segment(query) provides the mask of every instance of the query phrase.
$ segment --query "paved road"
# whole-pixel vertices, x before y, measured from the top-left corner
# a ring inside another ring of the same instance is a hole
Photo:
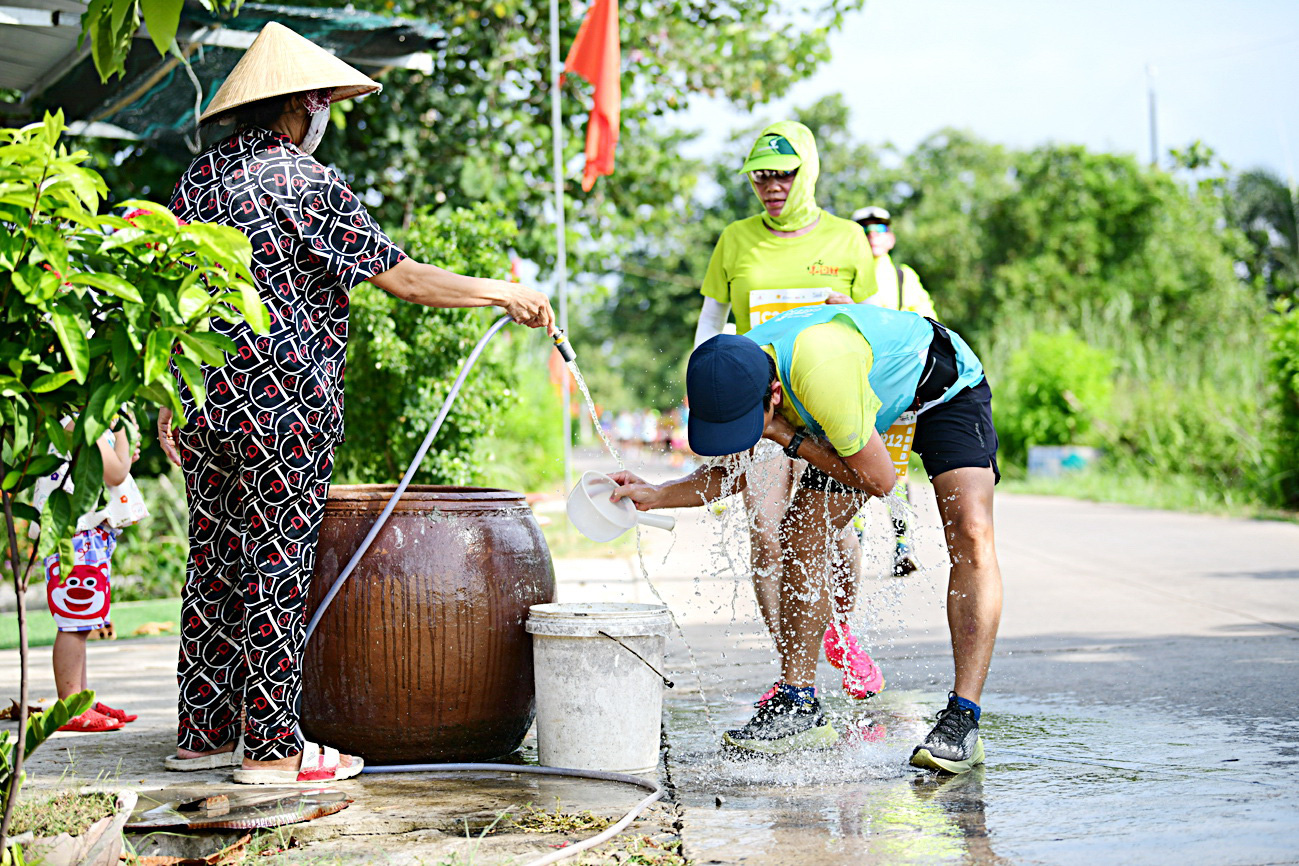
[[[1004,496],[998,500],[995,521],[1007,595],[1001,637],[984,702],[988,767],[964,778],[943,782],[911,772],[903,763],[950,687],[950,661],[943,610],[945,563],[931,491],[923,490],[922,574],[902,580],[881,576],[865,580],[859,613],[888,679],[888,690],[865,706],[843,698],[833,669],[822,663],[820,688],[846,734],[839,750],[823,756],[743,765],[719,756],[696,693],[671,693],[668,721],[671,776],[684,807],[685,851],[699,863],[1299,863],[1299,795],[1291,784],[1299,734],[1295,688],[1299,659],[1299,526],[1287,523],[1224,519],[1042,497]],[[775,668],[745,580],[736,576],[745,555],[734,509],[717,519],[700,510],[683,513],[670,553],[660,538],[649,575],[676,612],[696,656],[717,729],[743,722],[750,703],[774,678]],[[677,681],[693,681],[684,646],[676,642]],[[621,588],[643,600],[645,592],[626,582]]]
[[[922,495],[921,574],[904,580],[871,576],[864,581],[860,616],[888,679],[888,690],[864,706],[841,697],[834,670],[822,665],[821,687],[846,743],[822,756],[739,764],[717,754],[717,731],[747,718],[751,701],[774,679],[775,667],[743,570],[744,543],[735,508],[717,517],[701,509],[682,511],[674,534],[645,530],[648,575],[679,617],[688,645],[675,638],[669,647],[678,687],[667,694],[665,770],[680,812],[661,811],[637,830],[654,836],[678,820],[687,855],[699,863],[787,864],[954,863],[1299,863],[1299,793],[1291,783],[1299,736],[1294,694],[1299,660],[1299,525],[1184,515],[1037,497],[1001,497],[995,514],[1007,596],[1002,636],[985,700],[988,767],[954,780],[939,780],[907,770],[904,761],[949,687],[950,668],[942,606],[944,561],[933,502]],[[351,785],[358,805],[299,830],[309,857],[335,856],[348,862],[435,862],[455,852],[478,863],[517,862],[554,842],[510,837],[473,847],[458,819],[483,826],[511,803],[529,802],[615,811],[635,800],[635,794],[567,782],[473,779],[455,785],[432,779],[388,784],[369,776]],[[33,765],[37,787],[100,775],[152,787],[176,781],[156,769],[175,731],[174,640],[161,639],[92,646],[91,677],[109,693],[129,695],[142,721],[115,735],[59,735]],[[633,557],[557,562],[561,600],[653,599]],[[17,669],[14,653],[2,653],[0,697],[13,690]],[[34,658],[38,695],[49,691],[48,649]],[[688,656],[697,656],[702,698]]]

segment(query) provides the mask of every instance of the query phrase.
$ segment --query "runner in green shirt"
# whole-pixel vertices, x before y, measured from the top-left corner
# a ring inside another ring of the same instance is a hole
[[[882,307],[913,312],[932,319],[938,319],[931,297],[924,288],[916,271],[907,265],[895,265],[889,254],[897,241],[891,226],[891,213],[881,206],[866,206],[853,213],[852,220],[862,227],[875,258],[875,273],[878,290],[867,302]],[[910,543],[911,529],[909,517],[905,509],[895,509],[890,505],[889,509],[895,537],[894,556],[894,575],[904,576],[917,570],[919,566],[915,559]],[[902,485],[902,497],[910,500],[910,488],[904,477]],[[855,520],[860,538],[861,525]]]
[[[695,338],[695,346],[722,332],[729,313],[734,312],[736,331],[741,334],[782,312],[805,305],[862,302],[876,293],[874,259],[862,230],[854,222],[828,214],[816,205],[815,187],[819,172],[819,158],[813,134],[804,124],[784,120],[762,129],[742,168],[764,210],[725,227],[715,248],[701,290],[705,298]],[[781,553],[778,530],[806,461],[790,459],[769,443],[760,447],[743,496],[750,522],[750,546],[755,592],[766,626],[779,645],[781,624],[779,592]],[[863,700],[882,690],[884,682],[880,670],[850,632],[847,620],[853,606],[860,567],[860,544],[854,532],[840,536],[834,589],[840,604],[823,640],[828,660],[844,670],[844,691]]]

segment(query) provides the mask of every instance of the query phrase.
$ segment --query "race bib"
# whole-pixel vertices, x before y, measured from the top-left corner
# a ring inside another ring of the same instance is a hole
[[[830,290],[823,288],[794,288],[792,289],[773,289],[752,291],[749,296],[750,314],[750,327],[756,327],[779,314],[799,307],[823,304],[828,298]]]
[[[917,413],[909,411],[902,414],[888,430],[883,434],[883,441],[894,465],[897,476],[900,481],[906,480],[910,458],[916,427]]]

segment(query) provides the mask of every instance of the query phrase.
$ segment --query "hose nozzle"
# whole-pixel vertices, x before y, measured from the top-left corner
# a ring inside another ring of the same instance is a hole
[[[562,330],[557,330],[553,336],[553,340],[555,347],[565,362],[570,363],[576,361],[576,354],[565,334]]]

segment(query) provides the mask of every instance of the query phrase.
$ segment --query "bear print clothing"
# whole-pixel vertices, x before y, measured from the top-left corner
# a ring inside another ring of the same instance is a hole
[[[75,533],[73,537],[74,562],[66,575],[61,574],[58,554],[52,554],[43,561],[47,583],[47,602],[58,631],[87,632],[110,625],[111,587],[111,558],[117,543],[119,531],[104,525]]]
[[[406,257],[373,220],[361,201],[336,172],[301,151],[287,135],[248,127],[210,147],[195,158],[178,181],[169,206],[178,218],[191,222],[208,222],[234,227],[248,236],[252,247],[251,269],[261,298],[270,313],[270,332],[257,336],[246,323],[212,319],[211,328],[233,339],[235,348],[224,367],[202,366],[207,403],[198,410],[188,387],[176,376],[186,418],[200,427],[262,435],[329,433],[335,441],[342,441],[345,350],[348,337],[349,292],[354,286],[392,268]]]
[[[319,528],[333,467],[334,438],[324,433],[256,435],[193,426],[178,435],[189,509],[190,556],[182,599],[178,684],[180,688],[178,747],[196,752],[213,751],[238,739],[241,708],[245,712],[244,745],[248,758],[262,761],[289,757],[301,751],[302,743],[297,731],[306,597],[314,565]]]

